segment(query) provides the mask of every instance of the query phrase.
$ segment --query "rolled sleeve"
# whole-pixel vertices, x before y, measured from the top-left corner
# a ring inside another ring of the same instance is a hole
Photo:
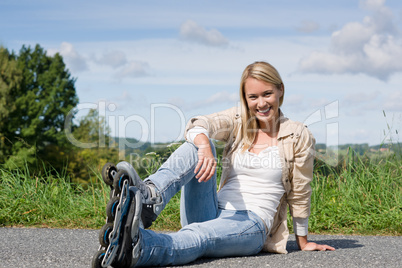
[[[299,236],[304,236],[308,235],[308,219],[310,218],[300,218],[294,217],[293,219],[293,223],[294,233]]]
[[[187,133],[186,138],[186,140],[194,144],[194,140],[196,136],[200,134],[205,134],[209,139],[209,136],[208,131],[204,128],[200,126],[195,126],[195,127],[190,129]]]

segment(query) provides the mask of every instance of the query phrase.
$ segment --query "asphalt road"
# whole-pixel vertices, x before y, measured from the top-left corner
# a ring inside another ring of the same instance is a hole
[[[298,251],[293,235],[291,235],[288,245],[289,254],[270,254],[262,253],[257,256],[215,259],[200,259],[184,267],[218,267],[222,268],[229,267],[327,267],[402,267],[402,237],[366,236],[360,236],[310,235],[310,240],[331,245],[337,249],[333,252],[304,252]],[[54,268],[90,267],[92,257],[98,248],[98,230],[39,229],[29,228],[0,228],[0,264],[0,268],[29,267],[49,267]]]

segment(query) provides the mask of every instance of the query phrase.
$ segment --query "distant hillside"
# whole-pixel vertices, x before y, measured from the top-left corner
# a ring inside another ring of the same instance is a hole
[[[116,148],[124,149],[125,151],[125,155],[129,155],[133,153],[141,155],[143,155],[149,152],[159,151],[162,150],[166,149],[167,145],[171,144],[171,142],[165,143],[156,143],[152,144],[149,142],[143,142],[138,140],[134,138],[128,138],[114,137],[112,138],[111,138],[114,144],[113,147]]]
[[[114,147],[119,148],[122,146],[125,150],[125,154],[128,155],[131,153],[136,153],[140,155],[143,155],[149,152],[159,151],[163,151],[171,142],[163,143],[158,143],[152,144],[149,142],[142,142],[136,139],[132,138],[124,138],[114,137],[112,139],[115,144]],[[351,147],[355,152],[361,155],[367,152],[384,151],[391,151],[402,154],[402,143],[392,143],[369,146],[368,143],[364,143],[360,144],[343,144],[338,146],[337,150],[346,150]],[[320,143],[316,145],[316,150],[326,150],[327,148],[326,144]],[[329,146],[330,149],[334,149],[337,147]]]
[[[367,152],[386,151],[390,151],[401,154],[402,152],[402,143],[389,143],[370,146],[366,143],[362,143],[364,144],[346,144],[340,145],[336,148],[335,146],[329,146],[330,149],[346,150],[349,148],[353,149],[358,154],[362,155]],[[317,150],[324,150],[327,148],[326,144],[317,144],[316,147]]]

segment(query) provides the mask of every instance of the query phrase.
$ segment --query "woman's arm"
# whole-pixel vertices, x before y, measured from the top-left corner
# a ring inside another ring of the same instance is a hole
[[[199,182],[207,181],[214,175],[216,168],[217,162],[212,152],[209,139],[205,134],[198,134],[194,139],[194,143],[198,148],[198,163],[194,171]]]
[[[300,250],[307,251],[322,251],[331,250],[331,251],[335,250],[335,248],[328,245],[323,244],[319,244],[312,242],[308,242],[307,235],[305,236],[297,236],[296,234],[296,241]]]
[[[291,181],[291,189],[287,196],[287,201],[289,205],[290,212],[293,218],[299,218],[304,219],[309,217],[310,213],[310,199],[312,190],[310,184],[313,178],[314,160],[314,153],[315,139],[306,127],[302,126],[301,131],[295,133],[296,138],[293,144],[289,142],[285,148],[289,152],[287,156],[291,165],[292,169],[289,180]]]
[[[302,219],[304,218],[293,218],[294,227],[294,231],[296,236],[296,241],[298,245],[299,249],[307,251],[314,251],[316,250],[320,251],[331,250],[335,250],[334,248],[327,245],[322,245],[311,242],[308,242],[307,236],[308,232],[308,218]]]
[[[314,148],[315,144],[315,140],[310,131],[305,127],[302,132],[298,143],[295,148],[293,176],[293,188],[288,200],[294,221],[296,217],[300,219],[307,219],[310,213],[310,206],[311,190],[310,183],[313,177],[314,155],[315,151]],[[304,251],[315,251],[336,250],[332,247],[324,244],[319,244],[312,242],[308,242],[307,235],[307,223],[306,226],[306,230],[300,233],[302,234],[298,236],[295,229],[297,243],[299,248]]]
[[[217,162],[211,150],[209,138],[226,142],[233,133],[234,124],[234,120],[239,117],[237,107],[232,108],[216,113],[204,116],[199,116],[191,119],[186,126],[185,136],[186,140],[191,142],[198,147],[198,154],[199,160],[194,172],[197,174],[196,177],[200,182],[207,181],[212,177],[216,169]],[[198,128],[198,130],[194,131],[189,135],[189,134],[194,128]],[[202,129],[204,129],[206,133],[203,133]]]

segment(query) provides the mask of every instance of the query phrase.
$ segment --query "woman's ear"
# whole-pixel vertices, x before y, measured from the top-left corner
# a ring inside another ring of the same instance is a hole
[[[282,97],[284,93],[284,86],[282,83],[279,88],[280,93],[280,97]]]

